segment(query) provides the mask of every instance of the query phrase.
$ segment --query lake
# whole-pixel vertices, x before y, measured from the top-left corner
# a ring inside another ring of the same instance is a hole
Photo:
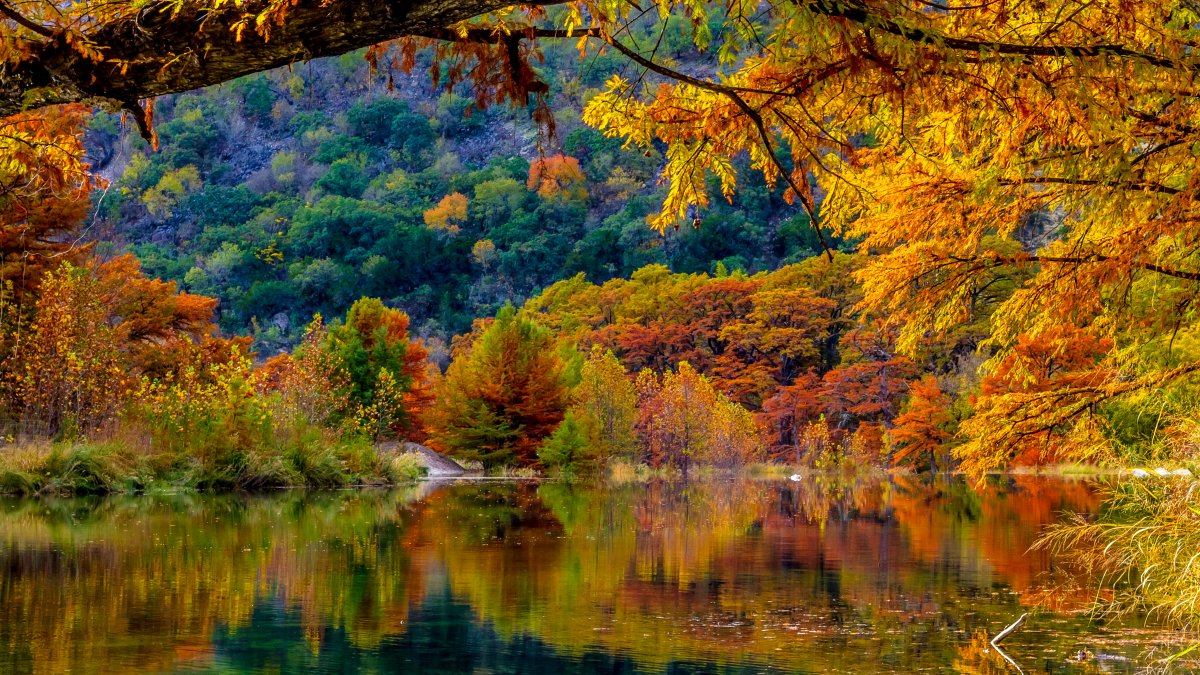
[[[1034,614],[1004,642],[1005,653],[1027,673],[1133,672],[1145,658],[1141,640],[1088,619],[1092,585],[1062,569],[1046,552],[1027,552],[1042,527],[1066,511],[1093,512],[1099,494],[1084,481],[1016,476],[973,489],[962,482],[903,477],[880,480],[747,480],[609,485],[500,481],[427,482],[407,489],[328,492],[289,491],[260,495],[174,495],[89,499],[6,500],[0,504],[0,671],[33,673],[176,672],[552,673],[1017,672],[984,643],[1025,611]],[[1083,647],[1102,657],[1080,664],[1068,660]]]

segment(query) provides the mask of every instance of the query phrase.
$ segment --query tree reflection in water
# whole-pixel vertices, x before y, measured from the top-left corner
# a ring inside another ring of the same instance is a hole
[[[255,496],[162,496],[99,500],[11,501],[0,503],[0,670],[37,673],[208,670],[236,672],[743,672],[783,671],[842,672],[1003,672],[985,639],[1045,597],[1053,563],[1046,552],[1027,550],[1042,528],[1064,510],[1092,511],[1097,497],[1083,482],[1017,477],[973,491],[960,482],[929,482],[902,477],[889,480],[783,482],[749,481],[607,485],[519,482],[428,484],[405,491],[295,492]],[[1066,658],[1099,629],[1069,611],[1086,607],[1091,595],[1055,593],[1060,614],[1043,613],[1005,644],[1027,672],[1066,672]]]

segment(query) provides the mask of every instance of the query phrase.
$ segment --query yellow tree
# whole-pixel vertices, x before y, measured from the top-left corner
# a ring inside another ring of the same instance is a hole
[[[663,372],[661,379],[648,369],[640,373],[637,380],[637,391],[639,399],[638,430],[651,463],[677,468],[686,476],[692,466],[697,464],[734,465],[765,457],[765,446],[759,426],[751,413],[716,390],[711,382],[686,361],[681,361],[676,370]]]
[[[765,460],[767,455],[764,435],[753,413],[718,392],[708,423],[708,435],[709,447],[707,460],[713,464],[726,467],[740,466],[750,462]]]
[[[685,361],[680,363],[676,371],[667,371],[660,377],[648,369],[639,373],[637,384],[639,396],[639,412],[638,431],[648,457],[652,465],[676,467],[686,475],[692,465],[702,460],[706,453],[706,418],[710,413],[716,394],[709,382]]]
[[[88,166],[83,162],[82,129],[86,117],[83,105],[71,105],[48,110],[19,114],[0,120],[0,284],[4,299],[13,301],[17,310],[29,310],[33,303],[30,293],[35,290],[43,274],[55,268],[65,260],[77,262],[87,250],[73,230],[84,217],[89,206],[89,195],[96,182],[88,173]],[[0,311],[0,323],[17,327],[26,312]]]
[[[114,419],[124,405],[133,382],[118,344],[117,332],[109,323],[109,307],[103,302],[99,280],[87,269],[66,264],[45,276],[36,310],[36,318],[27,334],[20,337],[14,346],[7,369],[16,380],[7,407],[21,416],[28,431],[41,435],[82,435],[96,431]]]
[[[285,352],[271,358],[255,371],[255,384],[261,391],[278,393],[275,415],[283,423],[298,427],[307,423],[332,425],[355,408],[349,394],[351,388],[347,377],[339,367],[338,359],[325,346],[328,340],[328,330],[321,315],[317,314],[306,328],[300,344],[292,353]]]
[[[469,200],[465,195],[456,192],[445,196],[439,201],[438,205],[424,212],[424,221],[429,228],[449,234],[457,234],[467,219]]]
[[[583,427],[588,441],[596,455],[603,458],[620,457],[631,457],[635,449],[634,427],[636,420],[637,393],[625,368],[611,351],[595,345],[581,367],[580,383],[573,391],[574,400],[570,411]]]

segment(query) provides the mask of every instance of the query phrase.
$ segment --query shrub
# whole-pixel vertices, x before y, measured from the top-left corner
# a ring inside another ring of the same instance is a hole
[[[417,480],[427,475],[428,469],[421,457],[415,453],[401,453],[388,460],[389,475],[395,483],[406,480]]]

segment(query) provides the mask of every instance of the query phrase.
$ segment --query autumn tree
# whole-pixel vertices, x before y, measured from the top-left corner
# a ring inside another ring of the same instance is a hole
[[[665,320],[653,320],[646,323],[626,323],[609,326],[595,336],[598,342],[617,351],[625,363],[632,369],[650,369],[661,372],[685,359],[693,350],[693,335],[686,325]]]
[[[711,416],[708,422],[708,442],[707,461],[714,465],[729,468],[765,460],[767,456],[761,428],[753,413],[722,394],[718,394],[716,402],[711,411]]]
[[[108,310],[108,320],[114,329],[114,338],[129,352],[129,367],[138,375],[160,377],[189,360],[191,353],[198,349],[228,352],[228,347],[215,334],[214,315],[218,300],[209,297],[179,292],[176,283],[146,277],[134,255],[126,254],[106,261],[92,263],[97,282],[98,299]]]
[[[428,377],[427,350],[418,342],[409,339],[409,317],[404,312],[387,307],[377,298],[360,298],[349,310],[343,322],[329,329],[323,347],[347,386],[346,394],[354,406],[353,414],[363,431],[374,437],[389,434],[419,439],[423,433],[419,422],[421,414],[432,398]]]
[[[581,367],[580,383],[572,390],[573,402],[570,411],[578,422],[588,443],[594,450],[596,456],[604,458],[632,458],[635,450],[636,439],[634,432],[636,417],[637,394],[629,375],[624,367],[611,351],[594,346]]]
[[[676,468],[686,476],[693,465],[710,464],[729,466],[749,462],[764,456],[759,429],[749,412],[716,390],[710,381],[684,360],[675,371],[668,371],[659,376],[646,369],[639,374],[636,383],[639,400],[638,432],[651,463]]]
[[[424,212],[424,223],[432,229],[453,235],[458,233],[467,219],[469,200],[465,195],[455,192],[443,197],[435,207]]]
[[[499,310],[494,320],[472,339],[455,350],[454,359],[435,392],[434,402],[425,418],[429,428],[429,442],[436,448],[463,459],[480,461],[489,466],[505,465],[534,466],[539,464],[537,450],[563,419],[569,403],[568,395],[572,377],[569,366],[550,332],[530,319],[518,314],[511,305]]]
[[[867,305],[901,328],[896,354],[914,356],[923,341],[977,320],[987,304],[994,366],[1018,347],[1018,336],[1066,324],[1125,345],[1105,354],[1106,367],[1087,386],[1064,386],[1015,398],[981,398],[980,415],[963,430],[988,441],[962,446],[964,459],[978,449],[992,459],[971,466],[978,469],[1008,462],[1035,428],[1069,427],[1095,405],[1188,378],[1200,367],[1192,352],[1166,348],[1180,330],[1190,331],[1197,243],[1191,232],[1196,164],[1188,149],[1195,140],[1194,9],[1184,3],[1135,3],[1118,10],[1071,0],[1027,7],[951,3],[944,8],[885,0],[775,4],[767,50],[727,37],[720,47],[730,67],[720,78],[697,78],[629,50],[627,56],[677,83],[640,98],[622,78],[589,102],[587,121],[638,144],[666,143],[671,191],[657,225],[668,228],[708,201],[707,176],[715,176],[726,194],[737,186],[727,150],[747,150],[762,173],[783,183],[816,225],[851,236],[876,255],[860,273]],[[1094,436],[1083,434],[1056,456],[1087,456]],[[999,284],[1010,284],[1009,292],[991,304],[979,300]],[[825,196],[818,216],[814,204],[818,186]]]
[[[86,119],[86,110],[80,104],[15,115],[0,120],[0,190],[0,293],[10,311],[0,316],[0,323],[16,324],[36,301],[34,293],[43,275],[55,269],[64,261],[79,262],[88,248],[74,232],[89,208],[89,194],[96,184],[83,160],[82,129]]]
[[[587,194],[585,177],[577,159],[573,157],[560,155],[545,157],[539,157],[531,163],[526,187],[546,199],[559,199],[565,201],[583,201],[587,199]]]
[[[1094,335],[1091,331],[1068,324],[1049,328],[1036,334],[1024,334],[1017,337],[1016,345],[995,363],[981,383],[980,391],[973,402],[978,412],[962,426],[968,442],[956,451],[967,470],[977,474],[1012,464],[1036,464],[1086,457],[1085,452],[1103,452],[1097,406],[1111,397],[1110,381],[1120,376],[1106,357],[1115,349],[1112,339]],[[1118,391],[1135,392],[1143,383],[1135,378],[1118,383]]]
[[[255,371],[255,383],[262,391],[277,393],[280,399],[276,414],[280,422],[295,426],[309,423],[324,426],[335,426],[354,410],[354,403],[350,397],[351,387],[346,375],[340,368],[340,361],[327,347],[329,331],[319,313],[306,328],[300,344],[290,353],[284,352],[269,359]]]
[[[98,281],[89,269],[65,264],[44,278],[36,309],[36,318],[26,334],[17,339],[6,368],[14,379],[8,408],[30,429],[39,434],[75,436],[92,433],[113,421],[123,406],[133,382],[125,366],[114,329],[107,320],[109,308],[102,301]]]
[[[895,449],[890,459],[895,466],[907,464],[933,471],[946,468],[945,463],[941,459],[945,454],[945,444],[952,435],[946,430],[951,421],[948,410],[949,398],[942,390],[936,378],[931,375],[926,376],[911,383],[907,408],[895,421],[895,427],[889,432]]]
[[[58,269],[46,275],[30,312],[31,326],[10,331],[4,369],[10,385],[9,411],[53,435],[68,430],[74,433],[92,433],[117,416],[139,378],[159,379],[178,375],[182,370],[227,362],[233,354],[247,354],[249,341],[245,338],[221,338],[212,322],[216,299],[176,292],[175,284],[146,277],[134,257],[126,254],[107,261],[88,259],[78,266],[62,262]]]
[[[720,330],[720,337],[728,342],[728,347],[719,359],[714,372],[724,382],[734,382],[738,378],[752,378],[759,381],[752,402],[760,404],[776,386],[791,383],[802,370],[820,368],[823,343],[829,338],[833,301],[817,297],[811,289],[802,287],[790,289],[778,288],[755,292],[749,299],[753,307],[736,320],[727,322]],[[736,388],[731,384],[724,387],[728,392]]]
[[[719,277],[695,286],[686,283],[674,292],[679,293],[678,302],[664,317],[673,327],[663,330],[664,335],[679,335],[684,341],[670,361],[672,367],[683,360],[713,378],[721,390],[742,402],[752,400],[771,382],[768,366],[753,359],[741,360],[729,347],[730,340],[724,328],[743,320],[753,307],[753,295],[761,283],[761,279],[749,279],[738,277]]]
[[[810,460],[823,450],[829,435],[828,426],[823,415],[824,405],[821,399],[822,381],[814,372],[800,374],[791,384],[780,387],[765,401],[759,417],[766,433],[766,440],[773,458],[792,462],[798,465]]]
[[[863,421],[890,426],[908,390],[908,382],[916,373],[916,364],[896,351],[894,331],[877,321],[872,323],[865,323],[847,332],[841,339],[842,364],[825,374],[822,379],[821,396],[825,411],[832,425],[841,429],[851,429]]]

